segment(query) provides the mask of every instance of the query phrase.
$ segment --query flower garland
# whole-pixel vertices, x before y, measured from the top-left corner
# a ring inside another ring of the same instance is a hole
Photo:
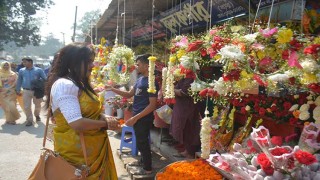
[[[174,64],[175,58],[170,57],[169,64],[168,62],[168,67],[166,83],[166,90],[164,98],[166,103],[173,104],[175,101],[174,84],[174,77],[172,73],[173,66]]]
[[[149,62],[149,71],[148,82],[149,86],[147,91],[150,93],[154,94],[158,91],[156,91],[155,82],[155,77],[154,73],[155,69],[155,61],[158,59],[154,56],[151,56],[148,58]]]
[[[162,69],[162,87],[161,85],[162,89],[163,97],[167,96],[166,95],[166,86],[167,82],[166,84],[167,77],[167,73],[168,69],[166,67]]]
[[[128,82],[130,78],[130,74],[134,69],[134,53],[131,49],[126,46],[117,46],[112,49],[112,51],[109,55],[109,62],[107,66],[108,74],[109,79],[118,84],[122,85],[128,83]],[[121,68],[119,73],[118,68],[119,64]]]
[[[205,112],[205,116],[201,121],[202,126],[201,127],[200,137],[201,141],[201,157],[204,159],[208,159],[210,154],[210,145],[211,125],[210,118],[208,116],[209,112],[206,108]]]

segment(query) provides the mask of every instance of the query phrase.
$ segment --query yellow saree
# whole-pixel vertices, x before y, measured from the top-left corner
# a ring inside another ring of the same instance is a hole
[[[89,180],[96,180],[100,179],[105,180],[116,180],[117,176],[112,153],[107,133],[106,131],[96,130],[84,131],[84,136],[87,153],[88,164],[90,168],[89,176],[86,178]],[[56,126],[53,131],[54,137],[54,149],[64,158],[71,163],[78,166],[85,165],[85,161],[83,155],[79,134],[70,127],[62,114],[60,110],[56,110],[53,114],[56,122]],[[97,96],[93,95],[96,100],[91,99],[87,94],[83,92],[79,97],[80,106],[83,117],[98,120],[100,114],[102,110],[102,105]]]

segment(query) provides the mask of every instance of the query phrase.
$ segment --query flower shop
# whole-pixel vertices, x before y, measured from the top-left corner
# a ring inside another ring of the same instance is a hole
[[[115,84],[130,87],[134,69],[134,54],[149,52],[153,55],[149,60],[149,93],[155,93],[155,82],[161,85],[159,107],[175,105],[175,83],[182,78],[193,78],[188,95],[192,97],[195,103],[202,102],[206,105],[202,118],[200,135],[201,149],[198,159],[173,163],[157,174],[156,179],[174,179],[173,177],[187,177],[194,179],[320,179],[320,29],[320,3],[308,0],[270,1],[265,0],[235,1],[216,0],[198,1],[181,1],[177,4],[170,5],[153,0],[151,8],[151,23],[133,27],[129,33],[124,32],[120,35],[117,28],[114,47],[105,38],[101,38],[100,44],[95,45],[97,53],[92,78],[95,89],[106,104],[105,107],[129,108],[132,100],[115,96],[104,91],[104,84]],[[111,115],[115,115],[120,119],[130,115],[109,109]],[[123,44],[137,44],[148,40],[150,47],[141,44],[131,48]],[[159,15],[155,15],[157,6],[164,11]],[[170,110],[163,108],[160,119]],[[153,40],[170,39],[162,44]],[[142,38],[139,34],[149,34],[150,36]],[[167,124],[171,119],[167,117],[163,119]],[[122,40],[122,46],[117,42]]]

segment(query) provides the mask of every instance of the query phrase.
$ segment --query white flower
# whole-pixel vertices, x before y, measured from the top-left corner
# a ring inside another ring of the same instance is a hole
[[[305,98],[308,100],[312,100],[312,95],[310,95]]]
[[[229,59],[241,61],[244,60],[245,55],[243,53],[239,47],[235,45],[228,45],[224,46],[224,47],[220,49],[219,53],[222,57],[221,56],[221,60],[223,63],[225,59]]]
[[[294,99],[298,99],[299,97],[299,95],[294,95]]]
[[[320,120],[320,106],[316,106],[314,110],[313,111],[313,119],[314,119],[319,122]]]
[[[315,101],[315,103],[318,107],[320,104],[320,96],[318,96]]]
[[[315,61],[311,59],[305,59],[304,61],[300,63],[303,68],[304,71],[309,73],[313,73],[320,68],[319,67],[319,66],[316,61]]]
[[[246,111],[250,111],[251,108],[248,104],[245,108]]]
[[[307,111],[301,111],[299,115],[299,119],[303,121],[308,120],[310,117],[310,113]]]
[[[306,102],[308,103],[306,104],[310,104],[308,105],[313,104],[314,104],[314,101],[310,100]]]
[[[193,60],[188,56],[185,55],[181,57],[180,60],[180,64],[185,68],[191,69],[189,68],[191,68],[193,64]]]
[[[228,88],[227,88],[230,83],[223,81],[223,79],[224,78],[220,77],[217,82],[215,79],[214,84],[214,88],[212,89],[218,93],[218,94],[223,95],[227,94],[228,92]]]
[[[298,104],[294,104],[289,110],[290,111],[294,111],[298,109],[299,105]]]
[[[300,108],[299,110],[302,111],[308,111],[310,107],[310,105],[308,104],[303,104]]]
[[[276,74],[269,76],[267,79],[271,81],[281,82],[286,81],[290,78],[287,74]]]
[[[259,33],[258,32],[253,34],[248,34],[244,36],[244,39],[250,43],[252,43],[256,41],[256,38]]]

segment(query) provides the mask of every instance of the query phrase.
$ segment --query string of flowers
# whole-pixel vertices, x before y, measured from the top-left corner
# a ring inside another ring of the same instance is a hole
[[[166,83],[166,91],[165,96],[164,98],[166,103],[170,104],[174,104],[175,100],[174,87],[174,77],[172,73],[173,68],[175,60],[175,58],[174,57],[170,57],[169,64],[168,62],[168,67]]]
[[[200,134],[201,146],[201,157],[204,159],[208,159],[210,154],[210,144],[211,132],[211,128],[210,117],[208,117],[209,112],[206,107],[205,113],[205,117],[201,120],[201,130]]]
[[[167,78],[167,74],[168,70],[166,66],[165,68],[162,69],[162,84],[161,88],[162,86],[162,92],[164,98],[166,95],[166,86],[167,82],[166,84]]]
[[[155,61],[158,59],[154,56],[151,56],[148,58],[149,62],[149,69],[148,84],[149,86],[147,91],[150,93],[154,94],[156,93],[155,82],[155,77],[154,73],[155,69]]]

